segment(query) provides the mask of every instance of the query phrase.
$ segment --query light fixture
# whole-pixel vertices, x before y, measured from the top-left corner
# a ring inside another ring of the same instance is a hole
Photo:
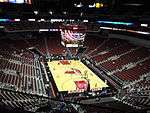
[[[81,18],[83,16],[83,12],[81,12],[80,14]]]
[[[81,2],[78,4],[75,3],[74,6],[79,8],[84,6],[83,5]]]
[[[95,2],[93,5],[89,5],[89,8],[93,8],[96,7]]]
[[[105,6],[104,5],[103,3],[96,2],[98,3],[95,3],[95,7],[97,8],[101,8]]]
[[[52,11],[48,11],[50,12],[48,13],[52,15],[54,13]]]
[[[38,11],[34,11],[34,13],[36,16],[39,12]]]
[[[15,22],[19,22],[21,20],[19,19],[14,19]]]
[[[28,19],[28,21],[35,21],[35,19]]]
[[[68,13],[65,11],[62,13],[65,15]]]
[[[41,21],[45,22],[45,19],[41,18]]]
[[[148,24],[141,24],[142,27],[148,27]]]

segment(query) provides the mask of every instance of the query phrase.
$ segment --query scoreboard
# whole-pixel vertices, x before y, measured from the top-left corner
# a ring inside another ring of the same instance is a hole
[[[16,3],[21,4],[25,3],[28,4],[32,4],[32,0],[0,0],[1,3],[5,3],[3,2],[10,3]]]
[[[61,36],[61,40],[62,38],[61,44],[66,47],[76,47],[83,46],[84,39],[86,35],[86,27],[82,25],[70,24],[65,24],[61,26],[60,25]]]

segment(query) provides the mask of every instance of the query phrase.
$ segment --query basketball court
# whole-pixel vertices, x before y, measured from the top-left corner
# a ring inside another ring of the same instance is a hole
[[[93,91],[97,91],[102,89],[104,87],[110,87],[94,73],[85,65],[80,61],[78,60],[59,60],[57,61],[49,61],[48,64],[50,70],[54,79],[54,80],[59,92],[66,91],[68,91],[68,93],[82,92],[87,90],[88,88]]]

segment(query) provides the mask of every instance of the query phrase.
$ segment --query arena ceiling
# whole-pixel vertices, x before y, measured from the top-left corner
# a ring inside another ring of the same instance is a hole
[[[33,11],[37,11],[40,13],[38,14],[43,14],[48,15],[52,13],[54,15],[65,15],[69,16],[76,15],[80,16],[82,15],[86,16],[90,14],[95,15],[101,16],[104,15],[108,15],[115,16],[113,15],[120,17],[120,15],[132,17],[135,16],[148,16],[149,18],[150,13],[150,9],[149,7],[148,0],[33,0],[32,3],[32,5],[27,5],[25,4],[21,5],[17,5],[17,7],[13,4],[9,5],[0,3],[0,15],[4,14],[11,15],[18,15],[23,14],[20,16],[25,16],[28,14],[33,14]],[[98,2],[104,4],[104,7],[98,8],[89,8],[89,5],[94,6],[92,5]],[[78,6],[82,6],[83,7],[78,7]],[[16,13],[17,12],[19,13]]]
[[[92,5],[92,4],[97,2],[101,2],[109,6],[107,8],[112,11],[116,11],[116,13],[119,12],[117,13],[122,13],[122,12],[126,13],[130,12],[131,14],[131,12],[142,13],[146,12],[150,10],[148,2],[148,0],[33,0],[34,5],[42,11],[50,10],[61,11],[65,11],[63,10],[69,11],[73,11],[74,8],[75,10],[74,4],[80,4],[80,2],[83,6],[84,7],[80,8],[83,12],[87,10],[87,5]],[[100,8],[99,10],[101,10]],[[105,13],[104,11],[103,13]]]

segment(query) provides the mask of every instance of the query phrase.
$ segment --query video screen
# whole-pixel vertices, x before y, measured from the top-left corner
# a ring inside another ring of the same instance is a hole
[[[83,46],[83,44],[86,33],[81,32],[77,31],[67,30],[61,30],[62,43],[61,41],[62,45],[64,45],[66,47],[76,47]]]
[[[78,47],[83,46],[83,44],[86,34],[86,26],[82,25],[74,24],[62,24],[64,25],[60,26],[61,36],[62,39],[61,44],[66,47]]]
[[[0,0],[1,3],[5,2],[8,3],[6,2],[10,3],[23,4],[24,3],[28,4],[32,4],[32,0]]]

